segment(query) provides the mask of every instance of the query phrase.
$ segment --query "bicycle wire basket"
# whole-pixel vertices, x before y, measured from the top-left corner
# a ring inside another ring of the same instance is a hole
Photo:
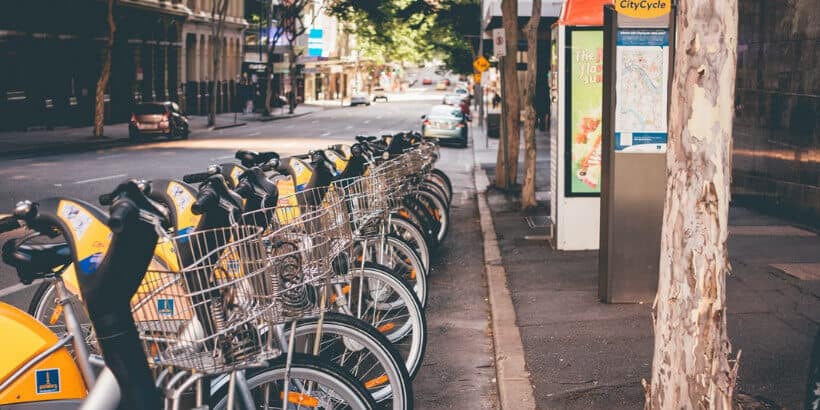
[[[194,232],[160,239],[154,257],[163,263],[152,263],[132,300],[132,312],[146,355],[154,365],[166,366],[212,374],[258,365],[260,361],[276,356],[279,352],[265,349],[256,322],[264,317],[272,306],[266,295],[276,294],[267,279],[268,259],[260,241],[261,229],[253,226],[236,226]]]
[[[377,228],[383,217],[389,210],[390,187],[387,181],[387,174],[377,171],[371,171],[368,175],[337,180],[333,182],[334,189],[340,197],[343,210],[348,216],[354,237],[359,238],[368,234]]]
[[[273,323],[282,323],[294,318],[318,315],[320,292],[333,269],[333,259],[345,254],[352,241],[347,214],[341,211],[341,203],[331,188],[313,188],[280,198],[278,206],[249,212],[243,215],[243,222],[263,227],[262,242],[271,266],[268,274],[273,289],[279,289],[278,293],[272,296],[276,301],[276,307],[267,312],[266,321]]]

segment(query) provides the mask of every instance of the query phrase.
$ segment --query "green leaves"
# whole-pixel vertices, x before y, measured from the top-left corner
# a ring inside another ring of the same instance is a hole
[[[454,72],[466,74],[472,72],[471,63],[478,47],[480,24],[480,4],[478,0],[441,0],[437,2],[421,0],[336,0],[330,2],[328,9],[329,13],[348,23],[348,29],[357,35],[361,53],[366,57],[380,63],[391,61],[421,62],[434,57],[442,59]]]

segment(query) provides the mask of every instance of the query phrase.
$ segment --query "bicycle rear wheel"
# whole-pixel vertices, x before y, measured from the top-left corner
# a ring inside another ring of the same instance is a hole
[[[384,335],[371,326],[351,316],[330,312],[326,312],[322,325],[319,357],[336,364],[348,371],[362,382],[377,402],[388,408],[395,410],[413,409],[413,400],[412,383],[401,355]],[[296,326],[294,348],[296,352],[312,353],[319,326],[317,318],[298,320]],[[289,335],[291,327],[285,326]]]
[[[360,381],[356,379],[340,367],[316,357],[298,353],[293,353],[289,376],[289,390],[286,396],[284,390],[286,370],[286,354],[270,361],[268,367],[260,369],[251,369],[246,371],[247,384],[257,408],[277,409],[308,408],[365,410],[376,409],[377,405]],[[212,408],[221,410],[227,408],[229,386],[226,382],[211,396]]]

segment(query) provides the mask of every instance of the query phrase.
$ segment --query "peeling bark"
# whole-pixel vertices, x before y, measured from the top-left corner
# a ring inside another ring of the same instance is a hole
[[[725,276],[730,272],[727,247],[731,168],[732,124],[734,108],[737,32],[737,0],[681,0],[679,4],[676,39],[675,70],[672,80],[667,167],[668,176],[661,245],[658,291],[653,309],[655,337],[651,384],[646,384],[646,409],[699,408],[730,409],[738,364],[730,362],[731,346],[727,333]]]

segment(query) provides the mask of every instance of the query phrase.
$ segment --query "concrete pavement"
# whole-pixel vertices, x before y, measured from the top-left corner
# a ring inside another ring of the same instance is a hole
[[[653,334],[649,305],[610,305],[599,303],[597,295],[598,273],[598,251],[568,252],[551,250],[546,242],[525,240],[525,236],[545,233],[531,228],[523,219],[516,196],[489,189],[487,196],[508,287],[510,291],[538,408],[575,408],[638,409],[644,407],[641,379],[650,377],[653,343]],[[802,408],[812,343],[820,322],[820,240],[817,234],[791,225],[789,221],[765,216],[747,209],[731,207],[729,249],[733,273],[727,280],[727,298],[729,335],[735,351],[743,350],[736,395],[765,399],[787,408]],[[477,165],[487,170],[492,182],[497,142],[491,139],[488,146],[479,134],[475,140]],[[543,134],[539,139],[538,191],[549,192],[549,146]],[[535,214],[547,215],[548,204],[543,204]]]

